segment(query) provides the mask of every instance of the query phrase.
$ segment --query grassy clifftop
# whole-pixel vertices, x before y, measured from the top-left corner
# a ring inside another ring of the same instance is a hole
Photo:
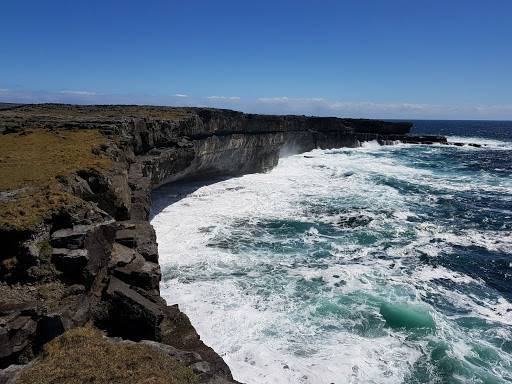
[[[191,369],[186,367],[177,361],[147,345],[142,344],[115,342],[106,339],[100,331],[91,327],[78,327],[67,332],[47,344],[40,359],[36,360],[33,366],[23,371],[16,384],[46,384],[57,383],[64,384],[87,383],[105,384],[116,383],[178,384],[189,384],[196,383],[198,379]]]
[[[53,130],[36,129],[0,135],[0,228],[6,228],[21,229],[35,225],[63,205],[80,204],[80,200],[61,189],[57,180],[59,176],[67,176],[79,170],[95,169],[101,171],[107,170],[111,165],[111,161],[99,151],[100,147],[107,143],[105,138],[98,130]]]
[[[30,104],[28,105],[16,105],[0,109],[0,123],[11,124],[23,124],[29,121],[35,124],[43,125],[48,122],[56,123],[60,122],[67,123],[78,122],[82,121],[89,122],[121,121],[136,118],[143,118],[161,120],[179,120],[191,116],[191,108],[155,106],[123,105],[78,105],[56,104]]]

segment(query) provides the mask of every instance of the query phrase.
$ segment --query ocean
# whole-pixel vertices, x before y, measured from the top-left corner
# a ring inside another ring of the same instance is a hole
[[[152,223],[156,229],[163,275],[161,294],[170,304],[179,303],[205,342],[217,351],[229,365],[236,380],[253,384],[278,383],[512,383],[512,122],[452,121],[415,121],[414,134],[444,134],[452,142],[479,143],[483,147],[399,144],[385,147],[371,141],[358,148],[318,150],[282,158],[272,171],[203,184],[194,183],[165,186],[155,193]]]

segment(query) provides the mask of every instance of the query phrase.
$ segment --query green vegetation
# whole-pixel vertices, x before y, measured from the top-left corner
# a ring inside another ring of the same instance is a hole
[[[192,370],[166,355],[146,345],[135,343],[129,343],[113,342],[106,339],[100,331],[89,326],[72,329],[47,344],[40,359],[36,360],[35,364],[23,372],[16,384],[67,384],[90,383],[100,384],[123,383],[169,384],[187,384],[196,383],[198,379]]]
[[[51,256],[52,252],[52,247],[49,241],[45,240],[44,241],[40,241],[37,245],[41,257],[48,258]]]
[[[23,131],[19,133],[4,134],[0,136],[0,192],[0,220],[0,228],[22,229],[31,227],[64,206],[79,206],[84,203],[79,199],[61,190],[60,185],[55,178],[59,176],[67,176],[78,170],[90,169],[103,170],[110,168],[111,162],[105,155],[97,154],[93,150],[106,143],[106,138],[97,130],[56,130],[52,131],[41,129],[30,131]]]
[[[54,281],[52,282],[44,283],[37,286],[36,295],[37,299],[40,303],[42,308],[43,308],[47,311],[52,311],[59,307],[62,303],[63,298],[65,295],[65,287],[63,283],[59,281]]]

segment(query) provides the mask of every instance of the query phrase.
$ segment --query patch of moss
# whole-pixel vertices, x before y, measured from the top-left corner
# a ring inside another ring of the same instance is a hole
[[[52,300],[60,298],[63,296],[65,287],[64,284],[58,281],[43,284],[37,287],[37,292],[41,299],[46,300]]]
[[[198,378],[191,370],[180,363],[148,346],[141,344],[112,342],[104,338],[102,333],[91,326],[75,328],[65,333],[47,344],[40,359],[36,361],[34,365],[22,372],[16,384],[51,384],[55,383],[64,384],[94,383],[98,384],[127,383],[166,384],[189,384],[196,383]]]
[[[25,274],[28,279],[35,281],[44,281],[53,278],[57,273],[54,265],[51,261],[52,250],[52,246],[50,245],[49,241],[45,240],[38,243],[36,245],[38,249],[38,257],[35,264],[25,269]]]
[[[94,149],[106,144],[106,138],[97,130],[56,130],[52,131],[37,129],[31,132],[25,131],[20,134],[8,134],[0,135],[0,228],[19,230],[32,227],[59,209],[65,206],[79,206],[84,202],[62,190],[57,180],[58,177],[67,176],[79,170],[92,169],[103,171],[111,167],[111,159]]]
[[[46,283],[37,286],[37,297],[43,308],[48,311],[51,311],[59,307],[59,305],[62,305],[62,301],[65,294],[65,288],[64,284],[59,281],[55,281]]]
[[[51,256],[53,248],[48,240],[43,240],[45,241],[41,241],[37,244],[38,250],[39,248],[39,253],[41,257],[47,259]]]

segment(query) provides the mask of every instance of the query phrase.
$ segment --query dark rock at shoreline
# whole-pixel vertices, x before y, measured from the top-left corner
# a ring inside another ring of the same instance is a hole
[[[158,264],[158,250],[155,231],[148,221],[131,221],[129,222],[120,222],[120,227],[117,231],[115,241],[118,243],[134,249],[147,260]]]
[[[368,225],[373,219],[370,217],[365,216],[361,215],[356,215],[358,216],[343,216],[338,220],[337,225],[342,228],[353,228]]]

